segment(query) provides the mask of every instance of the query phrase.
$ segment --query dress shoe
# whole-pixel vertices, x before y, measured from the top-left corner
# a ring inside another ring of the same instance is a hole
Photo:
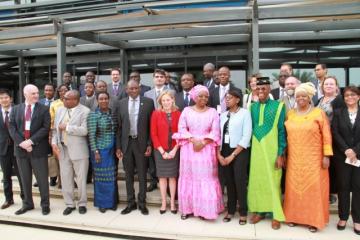
[[[99,208],[99,210],[101,213],[105,213],[106,211],[106,209],[104,208]]]
[[[272,221],[271,225],[272,229],[276,230],[280,229],[281,225],[279,221],[275,220],[272,220]]]
[[[5,209],[9,207],[15,203],[12,201],[6,201],[2,204],[1,209]]]
[[[34,209],[34,207],[23,207],[21,208],[15,212],[15,215],[20,215],[25,213],[30,210]]]
[[[317,228],[312,226],[308,226],[310,227],[308,228],[310,232],[315,233],[317,232]]]
[[[255,224],[259,222],[264,219],[264,216],[258,215],[260,214],[255,214],[252,218],[251,220],[252,224]]]
[[[189,216],[190,215],[185,214],[181,214],[181,218],[182,220],[186,220]]]
[[[146,206],[140,207],[139,205],[139,209],[143,215],[148,215],[149,213],[149,212]]]
[[[33,187],[38,187],[38,183],[36,182],[34,182]]]
[[[84,206],[80,206],[79,209],[79,213],[81,214],[85,214],[87,212],[87,208]]]
[[[43,207],[42,210],[42,214],[44,215],[48,215],[50,212],[50,208],[48,207]]]
[[[332,204],[336,203],[337,199],[336,195],[335,194],[331,194],[329,197],[329,203]]]
[[[137,208],[136,204],[131,204],[133,205],[128,205],[126,208],[121,211],[122,216],[123,215],[128,214],[132,211],[137,209]]]
[[[147,189],[147,192],[151,192],[156,189],[157,189],[157,184],[155,183],[152,184],[151,183]]]
[[[72,212],[73,211],[77,208],[73,207],[68,207],[63,211],[63,215],[66,215],[64,216],[71,214]]]
[[[232,214],[228,214],[223,218],[223,222],[230,222],[233,216]]]
[[[354,230],[355,234],[360,235],[360,230],[357,230],[354,226]]]
[[[49,185],[52,186],[56,186],[56,183],[57,177],[50,177],[50,181]]]

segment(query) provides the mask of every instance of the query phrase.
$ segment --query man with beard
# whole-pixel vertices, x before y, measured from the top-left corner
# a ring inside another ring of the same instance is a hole
[[[294,94],[295,92],[295,88],[300,85],[300,81],[295,77],[289,76],[285,81],[285,89],[286,95],[281,99],[279,99],[283,102],[284,102],[286,108],[286,112],[296,107],[296,103]]]

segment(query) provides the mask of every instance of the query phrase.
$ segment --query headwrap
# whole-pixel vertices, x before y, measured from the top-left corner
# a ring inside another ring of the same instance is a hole
[[[200,93],[201,92],[206,92],[208,96],[209,94],[208,88],[202,85],[195,85],[197,86],[193,87],[189,93],[192,100],[195,101],[195,99]]]
[[[309,82],[308,82],[300,84],[297,88],[296,86],[295,93],[295,95],[296,97],[297,93],[302,92],[306,93],[309,97],[311,100],[312,98],[315,94],[316,93],[316,89],[313,83]]]

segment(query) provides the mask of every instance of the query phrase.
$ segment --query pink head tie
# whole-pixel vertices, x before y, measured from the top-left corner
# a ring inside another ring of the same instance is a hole
[[[206,92],[208,96],[209,94],[208,88],[202,85],[196,85],[196,86],[192,88],[190,92],[190,96],[193,101],[195,101],[195,99],[200,93],[201,92]]]

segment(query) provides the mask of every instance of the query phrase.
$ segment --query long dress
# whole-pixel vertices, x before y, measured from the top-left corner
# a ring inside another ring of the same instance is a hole
[[[180,154],[180,165],[178,185],[178,189],[179,211],[183,214],[191,214],[209,219],[216,219],[221,211],[223,211],[224,207],[222,196],[221,188],[218,177],[218,164],[216,156],[216,148],[219,144],[220,139],[219,116],[215,109],[211,108],[204,112],[197,112],[191,107],[186,107],[181,114],[179,122],[178,133],[173,134],[173,138],[176,139],[181,147]],[[214,141],[206,145],[201,151],[197,152],[193,151],[193,144],[188,141],[192,137],[198,139],[210,139]]]
[[[98,150],[101,158],[100,162],[96,162],[94,157],[91,158],[92,162],[94,177],[94,206],[107,209],[116,207],[117,203],[117,197],[116,170],[114,154],[115,144],[115,127],[110,113],[102,113],[98,108],[95,112],[91,112],[88,117],[88,133],[91,150],[91,154]]]
[[[282,155],[286,146],[286,140],[284,123],[285,117],[285,108],[283,103],[269,99],[264,103],[259,102],[251,104],[251,111],[253,131],[250,166],[249,182],[248,189],[248,206],[250,212],[261,213],[272,213],[275,220],[280,221],[284,221],[285,219],[281,202],[281,184],[282,169],[275,169],[275,164],[277,157]]]
[[[332,155],[332,148],[330,126],[325,112],[318,108],[315,108],[306,115],[297,115],[294,110],[289,112],[285,124],[287,132],[288,144],[288,152],[284,210],[287,222],[309,225],[321,229],[325,227],[329,220],[329,180],[328,169],[322,169],[322,160],[324,155]]]

